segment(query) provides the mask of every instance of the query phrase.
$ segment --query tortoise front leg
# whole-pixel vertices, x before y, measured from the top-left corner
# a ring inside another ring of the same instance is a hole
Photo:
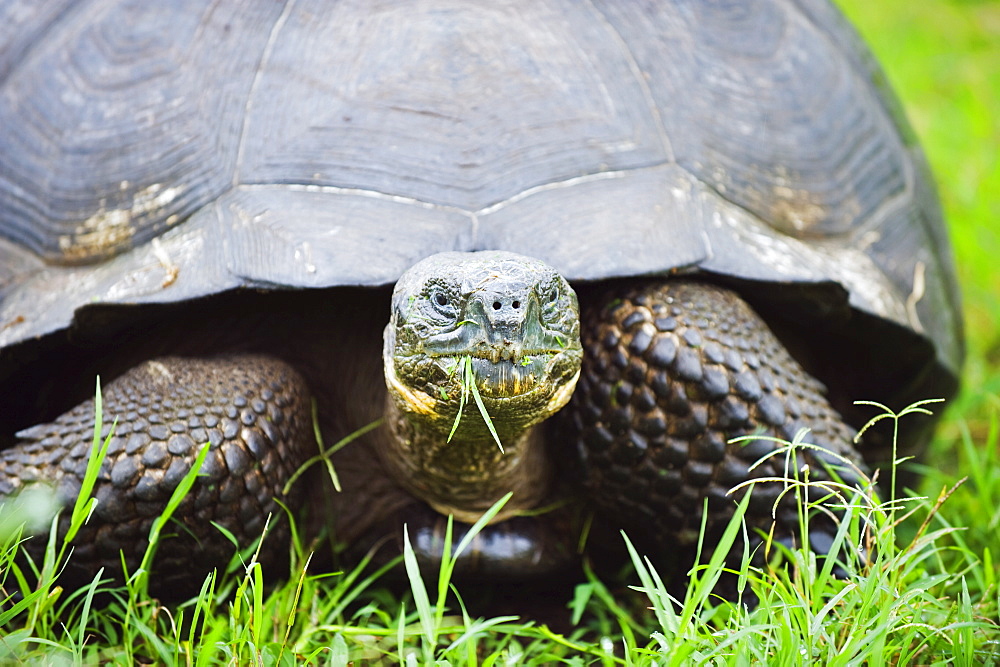
[[[810,479],[828,479],[824,464],[835,465],[844,481],[856,482],[856,474],[844,468],[842,457],[864,469],[853,443],[854,432],[824,398],[824,386],[801,368],[757,314],[734,292],[706,284],[679,280],[645,284],[607,296],[583,317],[584,366],[571,409],[578,434],[578,450],[585,486],[600,508],[630,529],[631,536],[655,550],[694,544],[701,526],[704,502],[707,498],[709,534],[717,534],[730,520],[737,500],[727,492],[733,487],[751,478],[788,475],[784,456],[776,456],[752,472],[750,466],[779,445],[765,440],[729,444],[733,437],[758,433],[791,441],[801,427],[811,429],[805,441],[822,446],[827,452],[800,453],[797,464],[810,463]],[[746,517],[751,526],[769,529],[772,510],[782,486],[776,482],[755,485]],[[809,525],[813,549],[825,553],[833,536],[834,523],[818,517]],[[797,535],[798,510],[788,501],[779,507],[777,535],[786,539]]]
[[[209,570],[227,563],[235,548],[211,522],[225,526],[244,547],[260,536],[270,513],[272,526],[286,524],[277,500],[296,508],[302,493],[283,494],[282,488],[313,447],[309,394],[300,374],[283,362],[266,357],[244,355],[208,359],[168,357],[151,360],[128,371],[102,390],[105,433],[118,420],[93,493],[98,500],[96,509],[75,540],[69,568],[75,576],[90,580],[101,566],[112,572],[119,572],[122,553],[130,572],[141,562],[152,522],[162,513],[171,494],[190,469],[204,443],[211,445],[198,479],[163,533],[174,535],[160,544],[154,567],[157,586],[168,592],[172,582],[199,582]],[[93,440],[94,401],[88,400],[50,422],[21,431],[17,445],[0,453],[0,494],[11,495],[33,481],[54,484],[64,508],[60,528],[66,531],[69,511],[79,494]],[[26,546],[36,560],[44,549],[45,535],[31,537]],[[274,548],[281,535],[270,535],[271,552],[285,553],[285,547]]]

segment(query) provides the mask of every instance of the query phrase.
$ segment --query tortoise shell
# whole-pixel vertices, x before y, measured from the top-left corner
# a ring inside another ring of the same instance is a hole
[[[391,284],[415,261],[442,250],[502,249],[538,257],[575,281],[670,273],[700,273],[728,283],[819,338],[839,363],[878,377],[884,368],[904,396],[951,395],[963,355],[960,310],[950,251],[929,169],[877,65],[844,19],[824,0],[721,2],[512,1],[486,4],[436,0],[272,1],[6,0],[0,8],[0,379],[25,376],[28,363],[64,346],[69,330],[90,327],[84,315],[96,306],[176,303],[240,288],[272,289]],[[878,398],[859,386],[856,398]]]

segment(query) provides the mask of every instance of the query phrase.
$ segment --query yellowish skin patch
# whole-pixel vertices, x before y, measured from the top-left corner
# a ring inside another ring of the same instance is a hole
[[[566,405],[571,397],[577,384],[581,372],[579,369],[570,381],[567,382],[555,392],[548,404],[547,408],[550,414],[553,414]]]
[[[431,415],[435,414],[436,399],[424,392],[413,389],[400,382],[389,359],[384,364],[384,371],[387,382],[394,391],[413,412],[425,415]]]

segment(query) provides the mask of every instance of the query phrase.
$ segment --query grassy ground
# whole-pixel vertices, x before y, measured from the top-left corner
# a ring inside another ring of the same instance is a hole
[[[994,605],[988,613],[995,621],[998,573],[997,552],[1000,548],[1000,467],[998,463],[997,418],[1000,397],[1000,277],[995,264],[1000,252],[1000,3],[995,0],[923,0],[919,2],[892,1],[838,0],[839,4],[867,40],[903,102],[911,122],[922,141],[936,177],[951,232],[964,299],[969,350],[962,393],[947,414],[928,460],[934,463],[923,489],[928,494],[957,479],[969,479],[940,511],[945,521],[965,529],[959,539],[984,561],[973,570],[982,585],[977,592]]]
[[[401,604],[358,573],[323,578],[293,577],[287,586],[265,595],[255,572],[208,582],[200,598],[180,608],[165,609],[146,597],[141,577],[99,611],[89,605],[89,590],[73,593],[50,583],[0,604],[0,662],[110,663],[289,664],[305,661],[329,664],[382,657],[411,663],[538,664],[562,661],[572,664],[752,664],[972,664],[1000,661],[996,623],[1000,572],[1000,466],[998,444],[1000,397],[1000,288],[994,267],[1000,246],[1000,2],[967,0],[841,0],[841,4],[871,43],[903,101],[937,175],[956,250],[967,315],[970,355],[963,394],[949,411],[935,444],[923,491],[931,500],[897,509],[858,496],[854,516],[874,527],[874,561],[851,564],[856,576],[837,581],[825,568],[798,568],[799,574],[746,572],[745,586],[762,600],[758,608],[712,604],[708,592],[718,569],[710,567],[696,576],[685,599],[671,605],[654,574],[636,557],[643,594],[634,610],[635,598],[613,598],[596,578],[576,588],[571,604],[578,626],[560,634],[536,624],[508,617],[468,618],[449,595],[447,576],[425,581],[411,572],[410,591]],[[4,591],[18,590],[17,571],[0,560]],[[968,477],[943,503],[938,494]],[[60,544],[53,543],[52,572]]]

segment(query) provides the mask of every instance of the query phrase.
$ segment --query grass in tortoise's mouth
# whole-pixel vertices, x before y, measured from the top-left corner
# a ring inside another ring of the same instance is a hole
[[[503,447],[483,399],[484,395],[493,403],[516,400],[522,400],[536,392],[545,390],[547,386],[543,379],[549,371],[549,364],[560,351],[521,352],[515,355],[506,355],[508,359],[494,360],[497,355],[484,356],[468,354],[459,356],[453,371],[459,374],[460,388],[460,405],[448,437],[450,443],[460,423],[466,404],[473,401],[502,453]]]
[[[497,444],[502,454],[505,452],[494,425],[480,394],[476,380],[476,375],[473,365],[473,356],[466,355],[461,358],[457,370],[461,376],[460,405],[450,432],[447,441],[451,441],[459,425],[466,404],[470,396],[475,401],[476,405],[494,440]]]

